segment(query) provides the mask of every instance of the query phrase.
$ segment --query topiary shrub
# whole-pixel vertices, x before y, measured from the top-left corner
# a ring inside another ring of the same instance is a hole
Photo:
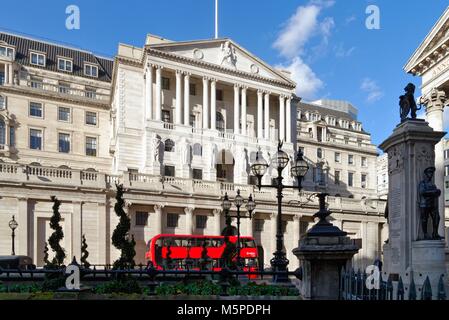
[[[155,289],[155,294],[163,296],[168,295],[195,295],[202,296],[219,295],[221,291],[221,287],[218,285],[210,281],[199,281],[197,282],[193,282],[185,284],[186,283],[168,284],[162,284]]]
[[[143,292],[142,288],[136,280],[132,279],[122,279],[118,280],[114,280],[99,285],[94,288],[94,292],[98,294],[105,294],[120,293],[131,294],[135,293],[140,294]]]

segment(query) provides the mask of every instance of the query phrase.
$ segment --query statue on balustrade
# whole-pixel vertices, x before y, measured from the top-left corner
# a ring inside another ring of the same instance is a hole
[[[417,117],[417,111],[421,110],[422,109],[417,106],[414,95],[415,91],[416,88],[414,84],[410,83],[405,87],[405,94],[401,96],[400,97],[400,112],[401,122],[405,122],[408,118],[408,115],[411,114],[411,119],[415,120]]]
[[[433,182],[433,177],[436,170],[435,167],[430,167],[424,170],[424,179],[419,183],[418,190],[418,202],[420,210],[420,218],[421,226],[424,236],[424,240],[440,240],[442,239],[438,233],[438,231],[440,220],[439,208],[438,204],[440,195],[441,197],[441,192]],[[430,236],[428,232],[428,224],[429,218],[432,218],[432,235]]]

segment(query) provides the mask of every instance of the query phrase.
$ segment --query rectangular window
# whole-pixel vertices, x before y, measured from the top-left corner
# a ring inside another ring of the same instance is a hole
[[[12,48],[8,48],[3,46],[0,46],[0,56],[8,57],[9,58],[13,58],[14,54],[14,50]]]
[[[84,70],[84,72],[86,76],[95,77],[95,78],[98,77],[98,67],[94,65],[86,64]]]
[[[335,155],[335,161],[336,163],[340,163],[341,161],[341,153],[336,152]]]
[[[366,174],[362,174],[361,177],[361,187],[365,189],[367,186],[367,176]]]
[[[348,185],[349,187],[353,187],[354,185],[354,173],[348,173]]]
[[[190,114],[189,122],[191,127],[195,128],[196,126],[196,118],[194,114]]]
[[[4,85],[5,79],[5,73],[2,71],[0,71],[0,85]]]
[[[89,156],[93,156],[93,157],[97,156],[97,138],[93,137],[86,137],[86,155]]]
[[[162,110],[162,121],[166,123],[171,123],[171,114],[169,110]]]
[[[336,185],[340,185],[341,175],[340,171],[336,170],[335,173],[334,180]]]
[[[191,83],[189,86],[190,95],[195,96],[196,96],[196,84]]]
[[[148,222],[148,213],[146,212],[136,212],[136,226],[147,226]]]
[[[58,58],[58,70],[68,72],[72,72],[73,70],[73,64],[71,60],[62,58]]]
[[[164,90],[170,90],[170,79],[166,77],[162,77],[162,83],[161,83],[163,91]]]
[[[96,89],[94,88],[86,87],[85,90],[85,96],[90,99],[96,99]]]
[[[223,90],[217,89],[216,92],[216,100],[219,101],[223,101]]]
[[[58,119],[59,121],[70,122],[70,108],[64,107],[58,107]]]
[[[58,138],[59,152],[64,153],[69,153],[70,151],[70,135],[65,133],[59,133],[58,136]]]
[[[196,228],[199,229],[205,229],[207,225],[207,219],[208,217],[204,215],[196,215]]]
[[[37,150],[42,150],[42,130],[34,129],[30,129],[30,149]]]
[[[354,156],[352,155],[348,155],[348,164],[350,165],[354,165]]]
[[[173,166],[165,166],[164,169],[164,176],[169,177],[175,177],[175,167]]]
[[[32,102],[30,102],[29,115],[33,117],[37,117],[42,118],[43,116],[43,108],[42,103]]]
[[[10,128],[10,145],[11,147],[15,147],[15,129],[12,125]]]
[[[30,84],[31,88],[38,89],[43,89],[43,80],[39,78],[31,78],[31,80]]]
[[[193,171],[193,179],[196,180],[202,180],[203,178],[203,170],[201,169],[195,169],[191,170]]]
[[[177,228],[178,226],[179,215],[178,214],[174,214],[168,213],[167,216],[167,228]]]
[[[368,166],[367,159],[366,157],[362,157],[361,159],[361,163],[362,167],[366,167]]]
[[[258,178],[256,176],[252,175],[250,175],[249,178],[249,185],[257,186],[258,184]]]
[[[264,228],[264,220],[262,219],[255,219],[255,227],[254,227],[256,232],[263,232]]]
[[[59,93],[68,94],[70,94],[70,84],[61,82],[59,84]]]
[[[86,111],[85,116],[85,121],[86,125],[97,125],[97,113],[93,112]]]
[[[33,65],[42,66],[44,67],[45,65],[45,61],[46,59],[44,54],[37,53],[31,52],[31,62],[29,62]]]

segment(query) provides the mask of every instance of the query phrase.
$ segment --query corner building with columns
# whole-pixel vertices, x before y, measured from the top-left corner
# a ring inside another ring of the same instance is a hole
[[[293,159],[297,142],[299,98],[294,95],[296,85],[288,72],[273,68],[230,39],[221,39],[175,42],[151,35],[147,36],[144,48],[120,44],[114,61],[84,51],[14,35],[0,34],[0,71],[0,112],[0,191],[0,254],[10,254],[8,222],[14,213],[19,224],[17,231],[16,253],[31,256],[37,265],[42,265],[44,245],[51,232],[48,225],[51,214],[50,195],[56,195],[63,203],[61,208],[64,237],[63,245],[68,257],[80,256],[82,234],[86,237],[90,254],[89,261],[94,264],[112,263],[118,256],[109,239],[119,220],[113,211],[115,183],[123,183],[125,189],[126,210],[130,216],[133,234],[136,241],[136,263],[143,263],[148,241],[157,234],[192,234],[219,235],[224,227],[224,214],[220,207],[226,192],[232,201],[239,189],[244,198],[253,195],[257,205],[253,219],[243,219],[241,229],[243,235],[253,235],[259,248],[260,263],[267,268],[275,250],[277,202],[275,189],[257,189],[250,168],[259,150],[267,161],[276,153],[279,139],[284,141],[283,150]],[[366,197],[357,195],[352,198],[330,196],[327,200],[335,222],[344,229],[349,227],[351,236],[359,240],[363,248],[356,259],[363,265],[372,263],[381,253],[384,203],[371,196],[367,205]],[[297,268],[298,262],[292,253],[300,238],[313,223],[313,216],[318,209],[318,200],[310,196],[316,189],[310,180],[304,192],[285,190],[282,222],[289,268]],[[278,173],[270,168],[263,181],[269,185]],[[283,172],[285,184],[293,184],[289,165]]]

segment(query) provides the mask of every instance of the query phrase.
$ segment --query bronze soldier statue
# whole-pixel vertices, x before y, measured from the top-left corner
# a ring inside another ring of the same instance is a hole
[[[409,114],[410,112],[411,114],[411,119],[416,119],[417,117],[417,111],[421,110],[422,109],[417,106],[414,96],[415,90],[416,88],[414,84],[410,83],[404,88],[405,92],[405,95],[400,96],[400,112],[401,122],[405,122],[406,121]]]
[[[440,240],[442,239],[438,233],[438,229],[440,221],[440,218],[438,206],[438,200],[441,195],[441,189],[440,191],[432,181],[435,171],[436,171],[435,167],[430,167],[424,170],[425,178],[419,183],[418,190],[418,199],[421,216],[420,218],[421,222],[422,229],[424,236],[424,240]],[[432,218],[433,226],[433,230],[432,235],[433,236],[429,237],[428,230],[428,221],[430,216]]]

